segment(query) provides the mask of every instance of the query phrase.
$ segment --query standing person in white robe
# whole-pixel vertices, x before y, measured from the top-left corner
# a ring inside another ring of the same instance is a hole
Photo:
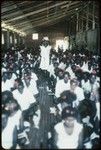
[[[48,37],[44,37],[43,40],[41,47],[40,45],[41,55],[40,53],[41,57],[40,68],[43,70],[48,70],[50,58],[50,54],[51,46],[49,45],[49,41]]]

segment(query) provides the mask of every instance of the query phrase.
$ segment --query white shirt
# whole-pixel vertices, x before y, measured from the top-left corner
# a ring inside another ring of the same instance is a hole
[[[33,95],[39,94],[38,93],[38,91],[36,81],[32,80],[34,81],[31,80],[30,85],[29,84],[28,88],[23,80],[24,86],[24,87],[30,91],[30,93],[31,91]]]
[[[13,88],[12,81],[10,80],[6,80],[6,82],[2,81],[2,92],[7,90],[10,91],[11,91],[12,86]]]
[[[65,70],[68,72],[69,72],[71,79],[75,78],[76,77],[74,72],[72,70],[70,66]]]
[[[6,126],[2,132],[2,147],[6,149],[10,149],[13,145],[13,134],[15,126],[17,126],[18,130],[19,128],[21,115],[21,111],[19,110],[16,112],[17,113],[12,116],[8,117],[8,121]]]
[[[84,100],[85,96],[84,98],[84,93],[83,89],[78,86],[77,86],[74,91],[74,93],[75,93],[77,97],[76,101],[73,102],[77,105],[75,106],[78,106],[80,101]]]
[[[84,90],[84,91],[88,91],[91,92],[91,85],[89,79],[86,83],[83,79],[81,82],[81,85]]]
[[[64,79],[57,81],[55,89],[55,95],[57,98],[61,96],[60,95],[63,91],[71,89],[70,88],[70,81],[69,79],[67,83],[64,82]]]
[[[74,129],[72,134],[70,135],[66,133],[63,123],[63,121],[57,124],[57,126],[56,124],[54,128],[56,132],[58,135],[58,140],[56,144],[59,149],[73,149],[78,147],[78,145],[79,135],[83,128],[84,127],[75,120],[74,123]]]
[[[24,90],[22,94],[17,90],[14,90],[13,93],[14,98],[17,100],[20,106],[22,111],[28,109],[30,105],[31,104],[35,102],[36,102],[36,100],[33,95],[28,89],[24,88]]]

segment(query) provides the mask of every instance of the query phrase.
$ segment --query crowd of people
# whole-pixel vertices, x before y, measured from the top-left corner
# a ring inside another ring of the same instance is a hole
[[[63,148],[68,149],[72,148],[75,149],[83,148],[87,149],[91,148],[99,147],[100,133],[100,97],[99,93],[100,85],[100,74],[99,76],[100,56],[89,52],[88,53],[76,51],[72,51],[67,50],[63,52],[60,47],[58,53],[50,45],[49,39],[45,37],[35,55],[33,52],[26,48],[13,50],[11,49],[5,53],[5,51],[2,55],[2,66],[1,70],[2,76],[2,125],[2,148],[8,149],[27,148],[30,143],[29,136],[28,136],[31,124],[33,124],[38,129],[41,127],[39,126],[41,115],[41,111],[38,98],[39,94],[39,88],[38,84],[40,80],[40,78],[46,81],[48,86],[47,92],[51,92],[54,96],[53,97],[53,106],[50,107],[50,114],[52,114],[56,120],[52,125],[52,129],[49,133],[47,148],[54,148],[59,149]]]

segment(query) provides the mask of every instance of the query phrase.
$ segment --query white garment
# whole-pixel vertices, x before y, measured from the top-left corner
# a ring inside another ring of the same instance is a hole
[[[51,46],[48,45],[47,47],[43,46],[40,46],[41,52],[41,57],[40,68],[44,70],[48,70],[49,64],[50,54]]]
[[[31,104],[35,102],[36,102],[36,100],[32,93],[27,89],[25,87],[24,90],[22,94],[17,90],[14,90],[13,93],[14,98],[17,100],[20,106],[22,111],[28,109],[30,105]]]
[[[84,93],[83,89],[78,86],[77,86],[75,90],[74,89],[74,93],[75,93],[77,97],[76,101],[73,102],[77,105],[75,106],[78,106],[80,101],[84,100],[85,96],[84,98]]]
[[[50,76],[53,75],[54,77],[55,72],[54,71],[54,67],[52,63],[50,66],[49,64],[48,71],[49,73],[50,71]]]
[[[37,75],[33,72],[32,71],[31,76],[32,80],[37,81],[38,79]]]
[[[74,129],[72,134],[70,135],[66,133],[64,126],[63,121],[57,124],[57,126],[56,124],[54,128],[56,132],[58,135],[58,140],[56,144],[59,149],[73,149],[78,147],[78,145],[79,135],[83,128],[84,127],[75,120],[74,123]]]
[[[21,111],[19,110],[15,113],[17,114],[13,114],[15,115],[9,117],[8,120],[7,124],[3,131],[2,132],[2,147],[5,149],[10,149],[13,145],[13,135],[14,129],[16,125],[19,130],[19,128],[21,115]],[[14,136],[18,136],[16,135],[14,135]]]
[[[100,102],[96,102],[96,108],[97,110],[96,115],[100,121]]]
[[[12,83],[13,84],[11,80],[6,80],[6,82],[2,81],[2,92],[7,90],[10,91],[11,91],[12,86],[13,87]]]
[[[66,64],[65,64],[62,62],[61,62],[58,67],[60,69],[65,70],[66,66]]]
[[[64,79],[57,81],[55,89],[55,95],[57,98],[61,96],[60,95],[63,91],[68,90],[70,90],[70,81],[69,79],[67,83],[64,82]]]
[[[69,72],[71,80],[72,79],[76,77],[74,72],[72,70],[70,66],[65,70],[68,72]]]
[[[86,83],[83,79],[81,82],[81,85],[84,90],[84,91],[88,91],[91,92],[91,85],[89,79]]]
[[[28,88],[23,80],[24,86],[24,87],[30,91],[30,93],[31,91],[33,95],[39,94],[38,93],[38,91],[36,81],[32,80],[31,79],[30,86],[29,84]]]

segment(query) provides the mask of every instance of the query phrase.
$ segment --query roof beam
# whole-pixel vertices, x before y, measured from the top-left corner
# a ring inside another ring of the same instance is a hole
[[[46,19],[48,18],[35,22],[34,25],[32,27],[28,27],[28,26],[22,29],[24,31],[27,29],[29,29],[43,25],[47,24],[48,23],[52,23],[50,22],[56,21],[63,18],[67,16],[67,12],[66,14],[59,15],[54,17],[54,16],[50,18],[52,19],[48,20]],[[73,12],[72,11],[72,13],[73,13]]]
[[[13,9],[13,7],[9,7],[5,8],[5,12],[3,8],[2,10],[2,15],[1,13],[2,18],[5,18],[12,16],[12,14],[16,13],[18,9],[18,6],[22,11],[22,12],[30,10],[31,11],[32,9],[33,11],[35,7],[36,8],[42,6],[46,4],[46,2],[39,4],[34,6],[33,4],[27,4],[27,8],[23,6],[23,10],[19,3],[18,4],[16,3],[17,6]],[[27,2],[28,2],[28,1],[27,0]],[[50,0],[50,2],[51,2],[51,1]],[[5,17],[3,17],[3,16],[4,16]]]
[[[34,15],[38,13],[42,13],[40,12],[48,10],[47,9],[47,7],[43,8],[35,11],[33,11],[29,13],[25,14],[21,16],[16,17],[9,20],[5,21],[5,23],[13,21],[24,18],[29,16]],[[65,3],[66,2],[61,2],[59,3],[58,3],[48,7],[48,9],[55,8],[53,7],[59,6]]]

